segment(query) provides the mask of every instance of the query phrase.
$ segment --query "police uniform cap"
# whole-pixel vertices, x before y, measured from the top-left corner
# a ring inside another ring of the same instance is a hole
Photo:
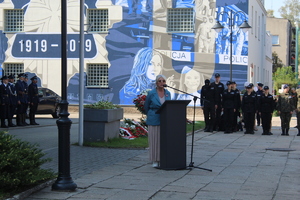
[[[207,79],[206,78],[205,83],[210,83],[210,81],[211,80]]]
[[[28,78],[28,74],[25,74],[24,72],[24,77],[27,78]]]
[[[233,84],[236,84],[236,82],[234,81],[230,82]]]
[[[259,82],[257,85],[261,87],[263,87],[265,85]]]
[[[254,87],[249,84],[249,85],[245,87],[248,89],[252,89],[250,88]]]
[[[265,90],[269,90],[269,87],[268,86],[264,86],[263,90],[264,89]]]
[[[25,73],[20,73],[22,74],[18,74],[18,78],[26,76],[23,74]]]
[[[215,73],[215,76],[216,78],[221,76],[220,75],[219,73]]]
[[[253,87],[254,86],[253,83],[249,83],[249,86]]]
[[[9,78],[5,75],[5,76],[2,77],[1,80],[5,80]]]
[[[12,74],[7,77],[10,79],[15,79],[15,75],[13,74]]]
[[[37,76],[33,76],[30,80],[37,80]]]
[[[285,89],[289,87],[289,86],[290,85],[286,84],[282,87]]]
[[[227,81],[226,85],[231,85],[233,83],[231,81]]]

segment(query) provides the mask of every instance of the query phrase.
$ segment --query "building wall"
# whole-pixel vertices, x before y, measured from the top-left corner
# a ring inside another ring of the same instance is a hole
[[[85,0],[86,8],[109,8],[109,29],[107,34],[95,34],[87,33],[85,37],[92,41],[92,50],[89,54],[85,54],[84,66],[90,63],[106,63],[109,67],[109,88],[95,88],[85,87],[84,96],[85,103],[95,102],[102,99],[125,105],[132,105],[132,100],[145,89],[153,88],[156,74],[164,74],[167,78],[167,84],[198,96],[205,79],[214,80],[214,73],[221,73],[221,82],[225,83],[230,79],[228,29],[230,10],[239,13],[235,15],[235,22],[238,26],[245,20],[251,20],[250,10],[252,3],[260,16],[264,15],[261,6],[261,1],[256,2],[245,0],[216,0],[166,0]],[[6,56],[2,63],[24,63],[24,72],[39,76],[42,87],[47,87],[60,94],[61,64],[59,50],[55,44],[59,45],[60,23],[60,3],[56,1],[46,0],[42,2],[38,0],[30,0],[21,2],[7,0],[0,3],[0,30],[3,30],[3,9],[21,8],[25,9],[24,17],[25,33],[11,34],[5,34],[3,41],[7,40],[7,47],[2,47]],[[260,43],[264,42],[264,18],[262,17],[259,32],[261,36],[260,40],[251,33],[236,32],[236,26],[232,27],[234,31],[233,50],[233,62],[232,79],[238,83],[238,87],[242,90],[245,80],[262,81],[260,75],[264,68],[265,54]],[[166,29],[167,25],[167,8],[192,8],[194,12],[194,33],[168,33]],[[74,53],[69,46],[68,57],[68,101],[72,104],[78,103],[79,69],[78,53],[80,44],[74,43]],[[69,44],[73,44],[71,40],[78,41],[79,23],[79,0],[68,0],[68,21],[67,25]],[[226,27],[221,33],[217,34],[211,29],[215,22],[216,12],[218,20]],[[45,52],[33,45],[30,51],[26,49],[26,41],[30,41],[32,45],[37,44],[42,45],[41,41],[47,42],[48,48]],[[174,89],[172,93],[172,99],[193,99],[188,95],[183,95]],[[249,75],[249,65],[257,66],[254,73]],[[253,23],[253,27],[259,25]]]
[[[292,26],[289,20],[281,18],[267,18],[267,24],[266,26],[268,31],[274,36],[278,36],[279,38],[279,44],[273,45],[272,50],[272,52],[276,52],[284,65],[286,66],[290,66],[290,55],[291,35],[291,30]]]

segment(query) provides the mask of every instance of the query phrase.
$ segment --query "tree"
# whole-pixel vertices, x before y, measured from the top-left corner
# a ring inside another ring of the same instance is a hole
[[[281,67],[277,68],[276,72],[273,73],[274,89],[274,90],[278,91],[278,89],[281,89],[281,85],[284,84],[288,84],[292,87],[296,87],[298,82],[297,81],[295,78],[296,74],[296,73],[292,71],[292,67],[290,66],[286,67]]]
[[[274,10],[270,9],[268,9],[267,12],[267,16],[270,18],[274,18]]]
[[[293,25],[295,21],[296,22],[299,22],[300,20],[299,16],[300,8],[300,0],[285,0],[284,2],[284,6],[283,6],[279,8],[279,12],[283,18],[288,19],[290,20]]]
[[[284,66],[281,59],[279,58],[277,53],[276,52],[272,52],[272,62],[273,60],[272,65],[272,71],[273,73],[277,71],[277,69],[282,67]]]

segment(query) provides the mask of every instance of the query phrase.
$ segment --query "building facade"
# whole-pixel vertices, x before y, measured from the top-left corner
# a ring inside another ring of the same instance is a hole
[[[206,79],[214,80],[213,73],[220,73],[222,83],[230,80],[230,45],[232,45],[232,80],[236,81],[241,90],[245,81],[264,81],[269,84],[269,72],[264,68],[266,64],[265,41],[265,26],[266,14],[261,0],[250,1],[246,0],[85,0],[85,27],[84,80],[85,85],[84,98],[85,103],[89,103],[104,100],[123,105],[133,105],[132,101],[140,93],[155,86],[155,75],[162,74],[166,76],[168,85],[173,86],[176,90],[169,88],[172,93],[172,99],[193,99],[191,95],[179,94],[178,89],[197,96]],[[31,76],[38,75],[40,86],[49,88],[60,94],[61,90],[60,31],[60,1],[42,0],[25,0],[21,1],[7,0],[0,0],[0,51],[0,63],[4,74],[27,72]],[[68,17],[67,21],[68,39],[68,101],[72,104],[79,104],[79,0],[68,0]],[[245,33],[238,28],[247,19],[252,26],[251,30]],[[217,20],[225,27],[220,33],[216,33],[212,28]],[[232,27],[232,43],[229,42]]]

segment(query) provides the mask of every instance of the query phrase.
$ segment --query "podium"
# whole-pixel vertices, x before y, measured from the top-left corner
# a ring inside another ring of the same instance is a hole
[[[160,168],[165,170],[186,169],[186,107],[190,102],[190,100],[166,100],[159,110],[156,113],[160,114]]]

